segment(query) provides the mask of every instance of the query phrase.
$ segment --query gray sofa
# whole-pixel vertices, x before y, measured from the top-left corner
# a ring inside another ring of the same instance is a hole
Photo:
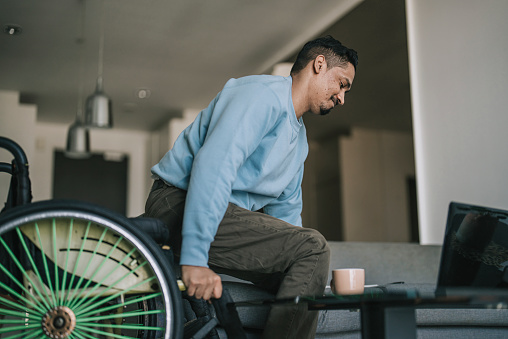
[[[437,279],[441,248],[440,246],[403,243],[329,242],[332,252],[330,269],[352,267],[366,268],[366,285],[377,284],[381,285],[388,284],[386,288],[390,291],[397,291],[401,289],[417,289],[419,293],[431,295],[434,291]],[[417,338],[508,338],[508,309],[503,309],[445,308],[422,308],[416,310]],[[320,312],[316,338],[361,338],[360,313],[356,310],[329,310]],[[240,301],[272,298],[270,294],[252,285],[223,275],[224,286],[235,301]],[[238,311],[243,325],[248,333],[249,338],[259,338],[268,313],[268,307],[239,307]],[[223,331],[219,330],[219,336],[226,337]],[[402,284],[389,284],[394,282],[405,282]],[[328,289],[325,293],[331,293]]]

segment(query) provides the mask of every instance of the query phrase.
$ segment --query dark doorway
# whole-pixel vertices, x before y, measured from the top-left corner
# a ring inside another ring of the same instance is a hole
[[[410,233],[411,237],[410,241],[414,243],[420,243],[419,234],[418,212],[417,203],[417,186],[415,177],[408,177],[407,180],[409,208],[410,224],[411,231]]]
[[[128,158],[126,155],[116,155],[113,157],[109,157],[104,154],[94,154],[90,157],[85,159],[74,159],[66,157],[62,151],[55,151],[53,187],[53,199],[71,199],[89,202],[111,209],[124,215],[126,214]]]

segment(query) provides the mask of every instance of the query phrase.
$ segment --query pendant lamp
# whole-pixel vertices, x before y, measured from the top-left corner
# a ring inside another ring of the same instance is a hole
[[[87,158],[91,156],[90,149],[90,140],[89,131],[83,122],[83,112],[82,108],[83,102],[82,98],[83,96],[83,86],[82,81],[84,69],[83,68],[83,53],[79,47],[80,62],[80,66],[78,86],[78,99],[76,117],[75,121],[70,126],[67,135],[66,149],[64,155],[70,158],[79,159]],[[85,13],[85,4],[83,0],[81,3],[82,7],[81,9],[80,36],[76,39],[77,45],[82,45],[84,40],[83,35],[84,35]]]
[[[78,96],[78,105],[76,117],[75,121],[70,125],[67,135],[67,139],[65,155],[70,158],[78,159],[82,159],[87,158],[91,156],[90,147],[90,140],[89,129],[87,125],[83,122],[82,101],[82,89],[80,85]]]
[[[65,156],[75,159],[82,159],[87,158],[91,156],[90,149],[90,142],[89,131],[87,127],[78,120],[76,120],[69,128],[67,136],[67,143],[66,147]]]
[[[100,75],[97,79],[96,89],[94,93],[88,97],[86,101],[85,122],[86,125],[91,128],[112,128],[113,124],[112,111],[112,102],[109,97],[106,96],[103,90],[103,80]]]
[[[102,75],[103,71],[103,61],[104,39],[104,1],[102,1],[101,33],[100,37],[99,50],[98,74],[95,92],[93,93],[87,98],[85,108],[85,117],[84,122],[88,128],[113,128],[112,113],[112,103],[109,97],[108,98],[104,92],[103,85],[103,79]]]

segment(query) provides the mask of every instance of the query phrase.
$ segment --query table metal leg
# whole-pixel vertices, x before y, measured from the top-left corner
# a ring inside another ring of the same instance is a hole
[[[414,307],[410,307],[404,306],[402,307],[374,304],[372,305],[363,305],[361,309],[361,317],[362,339],[416,339],[416,324],[415,311]]]

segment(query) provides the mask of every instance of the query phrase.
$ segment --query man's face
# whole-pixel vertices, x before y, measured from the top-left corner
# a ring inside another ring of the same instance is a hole
[[[311,108],[311,112],[315,114],[324,115],[328,114],[335,106],[345,104],[345,95],[351,88],[355,74],[355,69],[351,63],[347,63],[347,66],[343,67],[339,66],[327,69],[325,63],[324,68],[324,72],[317,74],[315,86]]]

